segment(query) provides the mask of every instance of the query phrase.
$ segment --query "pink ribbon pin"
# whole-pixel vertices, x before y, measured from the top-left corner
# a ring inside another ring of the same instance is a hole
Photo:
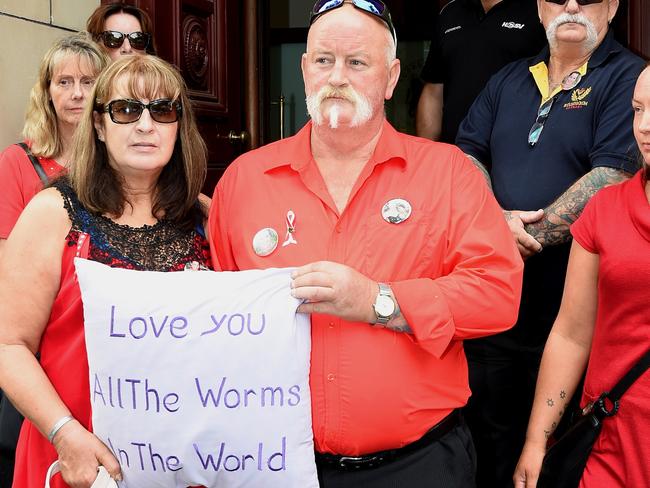
[[[282,245],[283,247],[292,244],[297,244],[297,242],[293,236],[295,232],[295,213],[290,209],[287,213],[286,218],[287,231],[285,240]]]

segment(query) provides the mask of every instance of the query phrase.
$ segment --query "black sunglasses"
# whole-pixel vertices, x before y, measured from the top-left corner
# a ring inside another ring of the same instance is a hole
[[[107,105],[97,104],[95,108],[98,112],[109,113],[111,120],[117,124],[127,124],[135,122],[140,119],[144,109],[148,109],[151,117],[155,121],[161,123],[172,123],[177,121],[181,117],[182,111],[182,106],[180,102],[169,99],[157,99],[145,104],[137,100],[129,99],[118,99],[110,102]]]
[[[388,7],[380,0],[348,0],[356,7],[381,19],[388,27],[394,40],[396,40],[396,34],[395,30]],[[342,6],[347,0],[319,0],[313,6],[310,17],[310,26],[318,17],[327,12]]]
[[[151,38],[151,34],[138,31],[127,34],[116,31],[105,31],[101,33],[101,39],[104,45],[108,48],[115,49],[122,46],[125,38],[128,38],[131,47],[137,50],[145,50],[149,44]]]
[[[603,0],[576,0],[578,4],[582,6],[587,5],[599,3],[603,3]],[[548,3],[552,3],[560,5],[564,5],[567,1],[568,0],[544,0]]]

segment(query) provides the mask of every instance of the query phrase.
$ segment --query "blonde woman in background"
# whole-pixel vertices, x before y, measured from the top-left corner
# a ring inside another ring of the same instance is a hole
[[[70,160],[73,136],[97,76],[110,60],[86,33],[77,33],[62,38],[55,42],[45,55],[40,65],[38,79],[31,91],[23,132],[24,142],[43,169],[45,176],[50,179],[64,171]],[[23,209],[35,194],[44,186],[25,149],[17,145],[10,145],[0,155],[0,255],[7,238]]]

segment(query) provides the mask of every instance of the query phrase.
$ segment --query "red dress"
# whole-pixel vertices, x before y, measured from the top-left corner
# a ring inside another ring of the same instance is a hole
[[[50,318],[42,337],[40,347],[41,358],[40,363],[54,387],[75,418],[90,431],[91,415],[88,367],[83,325],[83,314],[80,292],[74,271],[73,258],[77,255],[79,242],[83,243],[79,251],[80,256],[115,267],[161,271],[180,271],[189,263],[197,262],[205,266],[210,266],[209,245],[200,231],[182,231],[170,223],[163,220],[154,225],[135,228],[117,224],[103,217],[91,214],[82,207],[71,189],[63,184],[56,185],[64,197],[66,207],[73,225],[67,236],[61,264],[61,283],[59,292],[53,304]],[[39,488],[44,486],[47,469],[57,458],[56,450],[27,419],[23,424],[17,449],[13,488]],[[52,479],[52,487],[61,488],[67,486],[59,475]],[[143,253],[143,249],[151,249],[150,253]],[[86,234],[86,239],[79,238]]]
[[[602,392],[609,391],[650,347],[650,207],[644,189],[644,182],[640,171],[635,177],[624,183],[603,189],[588,203],[582,215],[570,229],[577,242],[588,251],[599,255],[598,292],[598,312],[582,399],[583,406],[597,398]],[[589,459],[579,488],[635,488],[650,487],[650,371],[646,371],[621,398],[618,414],[603,421],[603,428]]]
[[[24,150],[15,144],[6,148],[0,155],[0,238],[6,239],[13,228],[23,209],[36,193],[42,189],[42,183]],[[52,179],[65,169],[53,159],[37,157],[48,177]]]

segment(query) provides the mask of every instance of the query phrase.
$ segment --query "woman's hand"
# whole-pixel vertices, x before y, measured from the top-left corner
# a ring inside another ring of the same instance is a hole
[[[96,479],[99,464],[104,466],[113,479],[121,480],[121,470],[118,462],[109,449],[93,434],[84,428],[77,420],[68,422],[56,434],[53,441],[54,446],[58,454],[62,478],[72,488],[89,488]]]
[[[546,446],[527,442],[524,446],[513,476],[514,488],[536,488],[542,464],[546,451]]]

